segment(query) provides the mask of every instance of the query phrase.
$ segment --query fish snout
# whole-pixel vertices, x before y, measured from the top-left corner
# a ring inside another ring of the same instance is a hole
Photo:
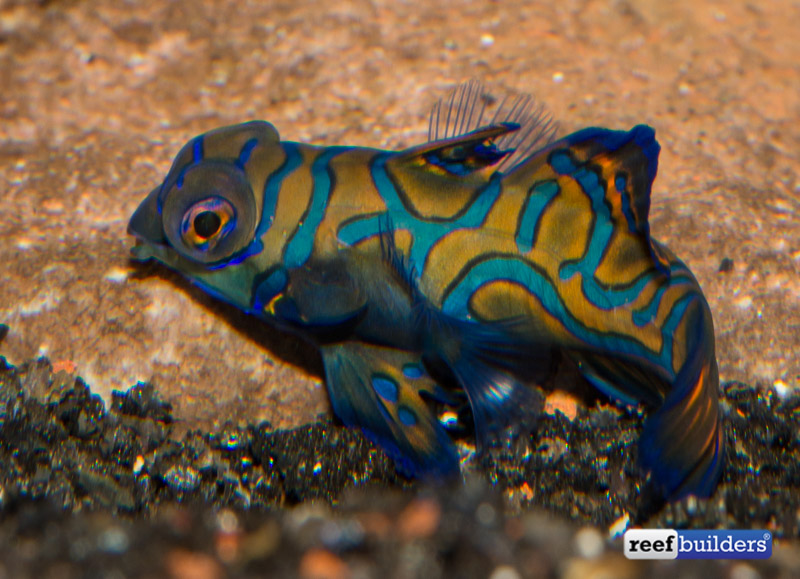
[[[152,244],[165,245],[167,241],[164,235],[162,220],[160,212],[158,208],[158,199],[161,188],[160,186],[152,190],[136,210],[130,219],[127,230],[128,234],[135,236],[137,240]]]

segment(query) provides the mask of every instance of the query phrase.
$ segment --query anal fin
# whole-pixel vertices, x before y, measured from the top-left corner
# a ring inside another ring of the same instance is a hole
[[[446,432],[428,406],[423,394],[435,395],[439,388],[426,372],[419,354],[402,350],[353,341],[322,346],[322,351],[328,389],[335,413],[346,425],[360,427],[365,434],[383,448],[395,460],[400,471],[411,476],[426,476],[442,477],[453,476],[459,472],[459,461],[455,448]]]
[[[620,356],[586,350],[570,350],[565,353],[577,366],[582,376],[599,390],[617,402],[628,405],[636,405],[640,403],[656,406],[661,404],[666,393],[670,388],[670,377],[665,375],[661,368],[631,361]]]

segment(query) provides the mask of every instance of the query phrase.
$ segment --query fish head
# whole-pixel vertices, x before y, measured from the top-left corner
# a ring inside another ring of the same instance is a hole
[[[197,137],[183,147],[163,182],[149,193],[133,214],[128,225],[128,232],[137,239],[131,253],[134,260],[143,261],[153,259],[181,273],[208,291],[246,308],[250,300],[247,289],[248,280],[270,265],[254,261],[263,248],[256,234],[261,214],[262,199],[255,195],[253,181],[260,178],[259,167],[267,166],[270,154],[274,155],[279,139],[277,132],[268,122],[256,121],[213,131]],[[253,164],[256,155],[262,162]]]

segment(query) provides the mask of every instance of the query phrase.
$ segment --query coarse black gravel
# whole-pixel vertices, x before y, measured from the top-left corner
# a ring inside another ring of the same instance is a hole
[[[180,570],[198,567],[199,576],[403,576],[532,576],[571,576],[584,558],[595,569],[611,564],[610,576],[658,576],[664,564],[631,562],[622,558],[620,540],[608,541],[609,528],[626,515],[634,524],[659,528],[754,528],[771,530],[785,552],[796,552],[800,503],[800,396],[781,398],[774,389],[725,383],[721,403],[728,439],[726,468],[716,493],[708,500],[689,499],[666,505],[651,497],[635,468],[635,449],[642,420],[641,413],[604,405],[581,410],[572,422],[561,414],[543,415],[534,433],[495,447],[483,457],[466,460],[465,481],[433,486],[399,477],[386,455],[358,432],[327,421],[288,431],[275,431],[268,425],[225,425],[216,432],[179,432],[170,410],[150,384],[138,384],[126,393],[115,392],[109,409],[80,378],[53,370],[45,358],[13,368],[0,357],[0,577],[37,577],[61,568],[67,576],[180,576]],[[728,576],[737,564],[763,577],[799,571],[797,557],[775,556],[767,562],[680,562],[694,576]],[[587,529],[602,538],[600,554],[581,547],[580,536]],[[467,438],[459,446],[469,456]]]

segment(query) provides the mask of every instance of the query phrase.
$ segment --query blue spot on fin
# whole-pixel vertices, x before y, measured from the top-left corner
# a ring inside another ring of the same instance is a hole
[[[454,446],[448,435],[428,406],[424,397],[438,388],[427,374],[413,379],[404,376],[403,369],[412,365],[422,368],[421,356],[415,353],[361,342],[347,341],[321,347],[328,389],[335,414],[348,426],[360,427],[365,434],[385,450],[395,461],[399,471],[410,476],[449,477],[459,473],[459,460]]]
[[[405,364],[402,369],[404,376],[410,379],[414,379],[422,377],[424,372],[421,366],[417,364]]]
[[[380,397],[391,403],[397,403],[398,399],[398,386],[392,379],[378,375],[374,375],[371,380],[373,388]]]
[[[398,419],[403,425],[408,426],[415,426],[418,420],[416,414],[411,410],[403,406],[399,406],[397,410]]]

